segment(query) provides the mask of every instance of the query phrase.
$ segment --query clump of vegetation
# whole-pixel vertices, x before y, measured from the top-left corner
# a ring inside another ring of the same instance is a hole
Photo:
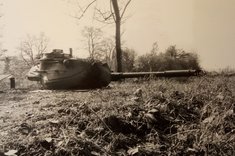
[[[161,79],[146,81],[138,80],[142,83],[133,82],[117,83],[110,84],[112,89],[93,90],[88,92],[66,91],[24,92],[10,93],[6,94],[0,105],[6,101],[11,101],[15,104],[22,105],[26,108],[32,107],[34,112],[25,110],[20,113],[21,118],[14,117],[10,114],[4,118],[9,121],[1,126],[0,134],[8,133],[0,138],[0,148],[2,153],[11,152],[21,156],[25,155],[68,155],[149,155],[234,155],[235,139],[235,94],[234,96],[235,81],[234,77],[220,77],[214,78],[208,77],[191,78],[185,83],[176,81],[173,79]],[[15,96],[14,100],[11,96]]]
[[[186,52],[184,50],[178,49],[177,50],[176,46],[172,46],[168,47],[164,53],[158,53],[157,51],[156,42],[151,52],[141,56],[139,56],[136,62],[137,65],[136,68],[137,71],[156,71],[173,70],[192,69],[199,70],[197,69],[201,69],[199,61],[199,59],[196,53]]]

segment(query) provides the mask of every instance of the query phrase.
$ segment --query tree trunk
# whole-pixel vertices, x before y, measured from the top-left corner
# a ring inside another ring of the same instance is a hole
[[[112,0],[112,3],[115,15],[116,32],[115,36],[116,44],[116,51],[117,67],[117,72],[122,72],[122,56],[121,41],[121,32],[120,34],[121,28],[121,19],[120,15],[119,8],[117,0]]]

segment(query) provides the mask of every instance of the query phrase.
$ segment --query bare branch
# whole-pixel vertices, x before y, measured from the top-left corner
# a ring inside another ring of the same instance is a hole
[[[125,6],[123,11],[121,15],[121,20],[127,8],[131,1],[132,0],[129,0]]]
[[[77,0],[76,3],[79,8],[82,13],[83,11],[83,10],[79,2]]]
[[[100,20],[98,17],[94,19],[97,20],[99,22],[107,24],[114,24],[115,22],[114,21],[112,22],[107,21],[103,20]]]
[[[42,53],[46,51],[48,43],[48,40],[44,34],[41,34],[40,37],[32,36],[28,35],[26,39],[23,41],[21,43],[20,47],[18,49],[20,50],[21,54],[21,55],[23,59],[27,64],[27,65],[31,66],[36,64],[38,60]]]
[[[23,54],[23,51],[21,51],[21,56],[24,62],[30,67],[30,65],[28,61],[27,62],[27,58],[26,60]]]
[[[124,16],[126,17],[122,19],[121,24],[123,24],[132,16],[130,15],[128,16]]]
[[[98,0],[93,0],[92,2],[88,4],[84,10],[82,10],[82,14],[78,17],[75,18],[80,19],[81,19],[89,8],[93,3],[97,1]],[[81,8],[80,7],[80,9],[81,9]]]
[[[116,24],[116,19],[114,14],[111,0],[110,1],[110,11],[114,21],[115,21]]]
[[[108,12],[104,13],[99,9],[95,8],[97,10],[95,11],[99,11],[97,12],[102,16],[105,21],[109,20],[113,15],[112,16],[112,12],[110,15],[106,16],[104,15]]]

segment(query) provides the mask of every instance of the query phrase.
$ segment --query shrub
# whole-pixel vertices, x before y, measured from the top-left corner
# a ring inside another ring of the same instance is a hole
[[[186,52],[180,49],[176,49],[176,46],[170,46],[170,47],[166,49],[165,53],[160,53],[158,54],[155,52],[148,53],[144,55],[138,57],[136,64],[136,71],[155,71],[174,70],[193,69],[201,69],[199,62],[198,56],[196,53]]]
[[[125,48],[123,51],[122,59],[123,69],[124,72],[132,72],[134,69],[134,65],[136,57],[136,53],[133,49]]]

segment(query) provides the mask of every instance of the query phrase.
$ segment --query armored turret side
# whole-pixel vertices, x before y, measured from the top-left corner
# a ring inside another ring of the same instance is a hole
[[[38,67],[33,67],[30,71],[31,75],[27,78],[30,80],[36,80],[41,81],[42,85],[46,88],[51,89],[61,89],[82,88],[96,88],[106,86],[110,83],[111,79],[110,70],[108,66],[98,61],[91,60],[87,59],[80,59],[72,58],[70,53],[69,55],[65,54],[60,50],[53,50],[53,52],[44,54],[42,58],[40,59],[40,63]]]

